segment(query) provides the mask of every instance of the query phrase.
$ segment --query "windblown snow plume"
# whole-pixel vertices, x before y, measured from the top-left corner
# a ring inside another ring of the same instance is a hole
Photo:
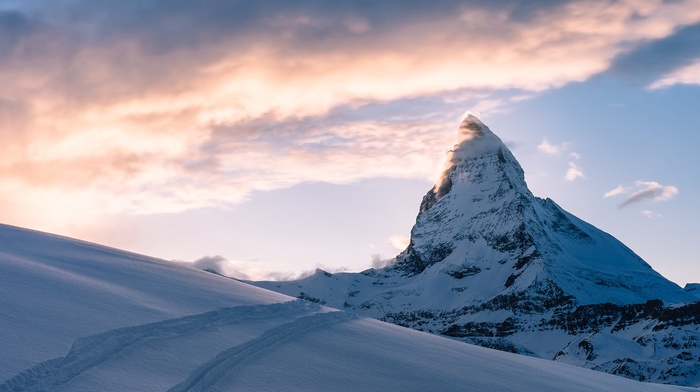
[[[457,164],[476,152],[481,149],[489,148],[489,146],[485,146],[478,143],[469,143],[475,139],[481,138],[487,132],[492,135],[490,130],[475,116],[471,114],[467,114],[460,124],[458,131],[457,143],[454,148],[448,151],[444,165],[440,175],[434,187],[434,192],[437,199],[445,195],[451,189],[451,181],[450,176]]]

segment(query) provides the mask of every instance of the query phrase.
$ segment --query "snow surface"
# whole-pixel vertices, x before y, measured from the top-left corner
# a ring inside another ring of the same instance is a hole
[[[666,391],[693,389],[643,383],[563,364],[491,350],[361,317],[353,313],[334,310],[312,302],[298,300],[209,273],[97,245],[8,226],[0,226],[0,391],[209,391],[213,390],[272,391],[382,390],[387,391],[427,390],[458,391]]]

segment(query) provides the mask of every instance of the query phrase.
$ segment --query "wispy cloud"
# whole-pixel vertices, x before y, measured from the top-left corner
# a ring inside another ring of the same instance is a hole
[[[671,71],[663,76],[658,80],[649,85],[649,89],[659,89],[669,87],[678,84],[683,84],[700,85],[700,58],[695,62]]]
[[[607,192],[602,196],[605,198],[607,198],[615,196],[621,194],[625,191],[625,189],[622,185],[618,185],[618,186],[611,190]]]
[[[269,280],[282,281],[295,279],[306,276],[311,275],[314,271],[308,271],[300,273],[283,272],[271,270],[268,263],[263,260],[230,260],[220,255],[214,256],[205,256],[196,260],[191,262],[185,261],[173,260],[172,262],[193,268],[204,270],[210,270],[222,275],[234,278],[246,280]]]
[[[386,258],[382,256],[379,254],[373,254],[372,253],[371,258],[370,268],[378,269],[383,268],[391,264],[396,261],[394,258]]]
[[[666,201],[674,197],[678,192],[678,188],[671,185],[662,185],[657,182],[649,181],[636,181],[633,186],[627,187],[620,185],[608,192],[604,194],[606,198],[624,194],[628,196],[619,204],[619,208],[623,208],[629,205],[645,201],[653,201],[655,202]]]
[[[650,210],[643,210],[639,213],[645,217],[650,218],[660,218],[664,216]]]
[[[400,251],[404,251],[409,244],[411,238],[401,235],[395,235],[391,237],[390,237],[388,241],[394,248]]]
[[[631,50],[623,52],[614,58],[608,72],[620,76],[633,79],[653,89],[666,87],[678,83],[696,83],[697,79],[692,73],[692,65],[700,60],[700,46],[689,44],[700,40],[700,24],[696,23],[676,29],[672,34],[660,39],[650,41]]]
[[[539,145],[537,146],[537,150],[543,153],[554,156],[561,156],[569,150],[570,142],[566,142],[555,144],[550,143],[547,138],[543,138]],[[579,178],[585,178],[585,175],[580,167],[576,163],[569,161],[567,170],[564,177],[568,181],[573,181]],[[583,157],[579,153],[571,151],[567,153],[568,157],[575,160],[579,160]]]
[[[569,168],[566,173],[565,175],[565,179],[569,181],[573,181],[577,179],[578,178],[585,178],[585,176],[581,169],[575,164],[573,162],[569,162]]]
[[[544,153],[552,155],[559,155],[567,149],[568,143],[554,144],[550,143],[547,138],[543,138],[542,142],[537,146],[537,150]]]
[[[635,183],[637,190],[625,199],[620,205],[621,208],[634,203],[645,201],[665,201],[670,199],[678,193],[678,189],[674,186],[665,186],[655,182],[649,182],[639,181]]]

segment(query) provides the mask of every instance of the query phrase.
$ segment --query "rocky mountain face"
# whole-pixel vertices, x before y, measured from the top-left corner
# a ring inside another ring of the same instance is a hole
[[[322,271],[303,279],[289,282],[251,282],[259,286],[312,301],[347,309],[400,325],[451,337],[483,346],[564,362],[640,380],[700,387],[700,305],[697,287],[690,285],[684,290],[661,276],[631,250],[611,236],[568,213],[551,200],[534,197],[526,185],[522,168],[503,142],[474,116],[469,116],[460,124],[458,143],[449,153],[440,180],[423,198],[408,246],[389,267],[361,272],[332,274]]]

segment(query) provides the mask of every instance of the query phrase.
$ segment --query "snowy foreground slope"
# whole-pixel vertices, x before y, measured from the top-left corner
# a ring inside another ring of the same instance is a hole
[[[484,346],[577,365],[640,380],[700,387],[700,304],[697,290],[684,290],[660,275],[630,249],[608,234],[568,213],[552,200],[535,197],[527,187],[522,168],[507,147],[490,129],[474,116],[469,116],[460,124],[458,143],[448,154],[442,175],[422,201],[407,249],[397,256],[392,266],[353,273],[330,274],[320,270],[307,278],[288,282],[251,282],[261,287],[420,330],[447,336]]]
[[[79,241],[8,226],[0,225],[0,391],[335,391],[412,391],[666,391],[691,389],[655,384],[646,384],[577,367],[483,348],[366,318],[263,290],[231,279],[142,256]]]

